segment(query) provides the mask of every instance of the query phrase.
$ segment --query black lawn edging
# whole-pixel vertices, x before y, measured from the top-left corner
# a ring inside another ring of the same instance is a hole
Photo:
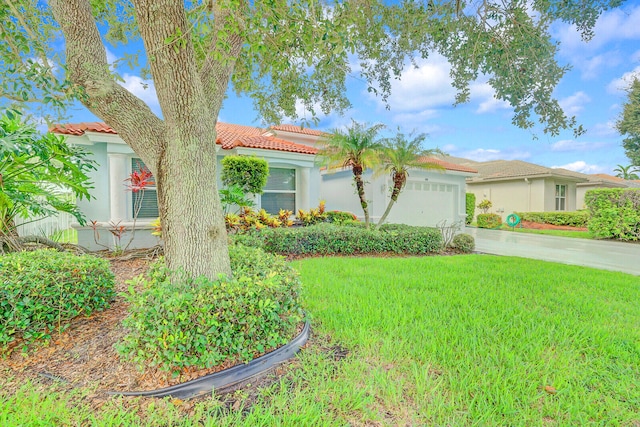
[[[285,345],[269,353],[263,355],[246,364],[242,364],[180,384],[155,390],[141,391],[113,391],[107,393],[110,395],[152,397],[160,398],[167,397],[186,399],[227,388],[267,371],[280,364],[292,358],[308,340],[310,333],[310,322],[306,321],[302,331],[291,341]]]

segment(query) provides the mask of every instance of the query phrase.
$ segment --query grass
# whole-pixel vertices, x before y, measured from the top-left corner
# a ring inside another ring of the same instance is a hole
[[[506,225],[503,225],[501,229],[507,231],[512,231],[516,232],[525,233],[547,235],[563,237],[577,238],[588,239],[593,239],[592,234],[588,231],[559,230],[551,229],[535,229],[521,228],[517,227],[513,228]]]
[[[77,230],[72,228],[63,230],[59,230],[50,236],[48,237],[52,240],[59,243],[68,243],[77,244],[78,239],[77,234]]]
[[[578,425],[637,426],[640,414],[640,288],[637,277],[625,274],[508,257],[473,255],[448,257],[398,258],[319,258],[294,262],[303,277],[305,303],[312,315],[315,339],[320,343],[304,351],[293,369],[276,383],[258,392],[254,406],[245,410],[229,410],[213,397],[190,407],[189,417],[179,418],[184,403],[168,400],[153,401],[151,406],[113,398],[98,411],[91,411],[79,393],[65,393],[26,385],[17,395],[0,395],[0,425],[33,425],[39,418],[64,425],[343,426],[349,425],[556,426]],[[349,348],[349,356],[337,362],[329,348]]]

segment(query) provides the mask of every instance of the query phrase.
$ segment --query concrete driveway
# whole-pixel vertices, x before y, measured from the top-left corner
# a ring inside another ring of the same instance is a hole
[[[476,251],[490,254],[514,256],[591,267],[601,269],[624,272],[640,276],[640,243],[629,243],[572,238],[549,236],[506,231],[491,230],[466,227],[465,232],[473,236],[476,241]]]

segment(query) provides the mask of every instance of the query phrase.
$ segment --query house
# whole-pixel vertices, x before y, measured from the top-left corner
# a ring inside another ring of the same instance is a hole
[[[351,171],[342,171],[331,174],[326,171],[322,172],[316,160],[319,142],[324,132],[292,125],[278,125],[267,129],[217,122],[218,170],[221,170],[221,159],[227,155],[252,155],[266,159],[271,171],[263,194],[255,197],[256,207],[275,215],[283,208],[295,212],[317,206],[324,199],[328,210],[345,210],[360,215],[361,209],[353,188]],[[92,250],[126,246],[131,239],[130,248],[148,247],[157,243],[157,238],[151,235],[152,223],[158,216],[156,189],[150,186],[142,193],[134,193],[127,190],[125,181],[131,173],[143,167],[143,163],[115,131],[104,123],[82,123],[55,126],[49,131],[67,136],[67,143],[83,146],[93,154],[98,166],[91,177],[96,186],[91,192],[94,199],[77,201],[89,223],[85,226],[74,225],[78,232],[78,243]],[[442,220],[452,222],[464,220],[465,211],[464,198],[465,179],[475,173],[472,168],[453,164],[436,159],[424,159],[443,165],[443,172],[412,171],[406,188],[387,221],[419,225],[435,225]],[[390,197],[390,179],[386,177],[369,177],[368,193],[372,218],[380,218]],[[135,240],[130,234],[135,219]]]
[[[579,209],[584,209],[586,206],[584,201],[586,192],[593,189],[606,188],[640,188],[640,181],[627,180],[607,174],[587,174],[585,178],[589,181],[577,184],[576,204]]]
[[[477,204],[486,199],[492,202],[491,212],[501,215],[503,220],[511,213],[517,212],[574,211],[583,207],[578,202],[577,192],[578,186],[589,182],[587,175],[558,168],[550,168],[518,160],[499,160],[483,162],[476,162],[472,160],[448,156],[444,159],[450,162],[475,168],[479,174],[467,179],[467,191],[476,195]]]

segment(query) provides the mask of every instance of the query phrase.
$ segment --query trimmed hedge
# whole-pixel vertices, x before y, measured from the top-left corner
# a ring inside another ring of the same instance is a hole
[[[380,231],[365,228],[357,223],[352,226],[338,226],[331,224],[320,224],[312,226],[300,228],[261,229],[260,237],[263,242],[263,246],[266,251],[286,255],[319,255],[342,254],[348,255],[355,254],[370,254],[390,252],[408,254],[423,254],[441,251],[443,242],[440,230],[433,228],[391,224],[383,226]]]
[[[612,238],[622,240],[640,240],[640,189],[600,189],[587,191],[585,197],[585,203],[588,208],[591,215],[588,225],[589,231],[597,238]]]
[[[61,331],[69,327],[69,321],[80,314],[89,315],[93,312],[107,307],[115,295],[114,286],[114,275],[110,270],[108,261],[88,255],[81,256],[52,250],[37,250],[37,251],[9,253],[0,257],[0,348],[20,337],[28,343],[37,339],[49,339],[54,331]]]
[[[461,233],[454,236],[452,243],[453,248],[457,249],[464,253],[471,253],[475,248],[475,239],[470,235],[465,233]]]
[[[129,291],[125,296],[130,304],[130,315],[122,323],[130,331],[116,347],[122,356],[139,364],[177,372],[190,367],[207,368],[228,360],[248,361],[265,352],[289,342],[295,334],[297,325],[305,318],[299,300],[300,285],[297,274],[281,257],[266,253],[260,249],[236,244],[228,247],[234,278],[213,281],[203,277],[191,278],[178,272],[173,273],[166,269],[163,259],[156,262],[150,269],[148,278],[140,276],[131,281]]]
[[[492,213],[485,214],[478,214],[477,219],[477,227],[480,228],[491,228],[491,229],[500,227],[502,224],[502,220],[500,215]]]
[[[587,227],[591,216],[589,210],[580,210],[582,211],[566,212],[514,212],[520,217],[522,221],[528,221],[537,223],[550,224],[560,226],[583,227]]]
[[[474,219],[475,213],[476,201],[476,197],[474,193],[466,193],[466,216],[465,221],[466,225],[470,225]]]

